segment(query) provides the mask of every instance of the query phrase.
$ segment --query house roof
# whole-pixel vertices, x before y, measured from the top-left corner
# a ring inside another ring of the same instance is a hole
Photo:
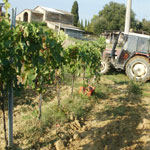
[[[40,14],[44,14],[40,12],[36,10],[34,10],[38,7],[39,7],[47,11],[60,14],[68,15],[72,15],[72,16],[74,15],[69,12],[62,10],[55,9],[41,6],[38,6],[32,10],[30,9],[25,9],[19,13],[16,15],[18,15],[27,10],[32,12],[35,13]],[[0,3],[0,7],[1,5],[2,4],[4,3]]]
[[[72,15],[73,17],[73,14],[69,12],[62,10],[55,9],[63,13],[64,14],[68,15]]]
[[[18,15],[25,11],[29,11],[35,13],[43,15],[43,13],[41,13],[41,12],[29,9],[24,9],[24,10],[17,14]]]
[[[49,23],[54,25],[58,27],[60,26],[60,28],[67,29],[74,30],[82,32],[85,32],[79,29],[79,28],[72,25],[70,25],[62,23],[55,22],[47,21]]]
[[[31,12],[39,14],[44,15],[44,14],[38,11],[32,10],[31,11]]]
[[[129,32],[129,35],[138,36],[139,37],[146,38],[150,39],[150,36],[148,35],[135,33]]]
[[[37,6],[40,7],[45,10],[47,11],[56,13],[61,14],[70,15],[74,15],[69,12],[63,10],[53,9],[55,8],[50,8],[42,6]],[[35,10],[37,8],[36,6]]]
[[[18,15],[27,10],[28,11],[33,11],[30,9],[26,9],[22,10],[20,13],[16,14]]]

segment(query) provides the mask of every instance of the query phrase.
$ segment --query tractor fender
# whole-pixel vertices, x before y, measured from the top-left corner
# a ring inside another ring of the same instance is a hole
[[[143,56],[149,59],[150,61],[150,56],[148,54],[140,53],[135,53],[133,54],[125,61],[124,66],[124,71],[126,67],[126,65],[130,59],[136,56]]]

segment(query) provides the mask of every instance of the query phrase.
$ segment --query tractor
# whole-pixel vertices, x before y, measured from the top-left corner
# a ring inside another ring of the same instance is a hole
[[[145,82],[150,79],[150,36],[141,34],[133,33],[125,34],[121,32],[120,31],[113,45],[112,50],[107,50],[107,49],[103,52],[101,64],[101,74],[105,74],[109,71],[110,67],[112,67],[118,70],[125,70],[126,74],[127,75],[129,79],[139,81]],[[120,36],[123,36],[121,44],[119,43]],[[118,48],[118,44],[122,45],[120,50],[116,49]]]

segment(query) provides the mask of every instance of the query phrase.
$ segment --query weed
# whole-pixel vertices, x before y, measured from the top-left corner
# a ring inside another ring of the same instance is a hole
[[[145,92],[144,90],[143,95],[145,97],[150,97],[150,93],[149,92]]]
[[[120,106],[119,106],[113,109],[113,113],[114,117],[119,116],[124,116],[127,111],[127,107],[122,105]]]
[[[51,106],[47,108],[46,107],[42,115],[42,124],[43,126],[47,126],[51,127],[55,122],[55,124],[60,123],[64,123],[67,119],[67,115],[65,114],[67,114],[64,108],[64,107],[56,105],[52,105],[54,106]]]
[[[142,93],[142,88],[141,88],[143,84],[143,83],[136,82],[134,81],[130,81],[127,87],[127,94],[130,95],[138,96],[142,96],[143,92]]]
[[[117,107],[109,106],[111,105],[106,105],[104,108],[104,109],[108,116],[109,114],[109,116],[113,115],[114,117],[119,116],[124,116],[127,111],[127,108],[125,106],[121,105]]]
[[[68,100],[70,99],[66,100],[70,102],[69,103],[65,103],[64,105],[69,113],[73,113],[76,118],[79,118],[85,115],[87,107],[87,105],[90,99],[89,97],[83,94],[83,95],[74,94],[74,100]]]

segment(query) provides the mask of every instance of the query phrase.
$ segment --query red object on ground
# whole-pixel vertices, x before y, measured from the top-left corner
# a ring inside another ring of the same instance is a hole
[[[89,87],[80,87],[79,89],[79,93],[82,93],[88,95],[86,96],[91,96],[93,93],[95,89],[95,87],[91,86],[87,86]]]

